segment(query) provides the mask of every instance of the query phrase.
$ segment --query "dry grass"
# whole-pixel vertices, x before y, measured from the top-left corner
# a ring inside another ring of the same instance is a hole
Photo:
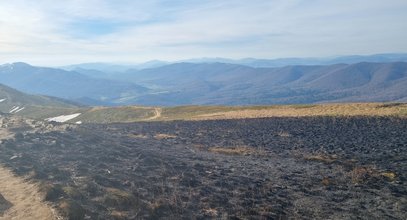
[[[113,210],[110,215],[113,219],[117,220],[121,219],[119,220],[124,219],[122,220],[127,219],[128,219],[128,213],[126,212],[121,211]]]
[[[242,108],[231,109],[227,111],[196,115],[190,118],[194,120],[229,119],[252,118],[277,117],[294,117],[317,116],[390,116],[407,117],[407,104],[399,104],[401,103],[394,104],[372,103],[353,103],[349,104],[326,104],[303,106],[291,105],[267,106],[256,108],[247,107],[246,109]]]
[[[381,172],[380,175],[387,178],[389,181],[394,181],[396,179],[397,175],[393,172]]]
[[[39,193],[39,188],[36,184],[30,183],[21,178],[15,176],[8,170],[0,166],[0,192],[5,198],[14,205],[3,214],[0,219],[9,220],[37,220],[39,219],[44,220],[48,220],[59,219],[52,208],[50,206],[43,202],[43,195]]]
[[[279,131],[277,135],[281,137],[291,137],[292,135],[288,132],[284,131],[280,131],[280,133]]]
[[[360,166],[354,167],[352,171],[351,170],[349,174],[352,180],[352,183],[356,185],[365,183],[371,179],[386,179],[386,180],[391,182],[395,181],[397,177],[396,173],[395,173],[391,171],[382,171],[377,169],[373,166],[372,165],[370,166]]]
[[[210,152],[216,153],[220,154],[235,155],[263,155],[267,153],[262,150],[256,149],[250,147],[244,146],[237,146],[235,147],[212,147],[207,150]]]
[[[218,215],[218,211],[216,209],[212,208],[206,208],[208,209],[204,209],[203,212],[207,215],[213,217],[219,216]]]
[[[304,157],[307,160],[320,162],[327,163],[332,163],[336,161],[338,159],[336,155],[316,154],[318,155],[308,155]]]
[[[157,107],[128,106],[124,107],[99,107],[75,109],[75,111],[83,113],[78,117],[74,119],[77,121],[81,121],[84,123],[102,123],[125,122],[148,121],[194,120],[238,119],[247,118],[284,117],[326,116],[388,116],[407,117],[407,104],[403,103],[340,103],[336,104],[323,104],[301,105],[281,105],[259,106],[188,106],[166,107],[161,108]],[[68,109],[67,113],[74,110]]]
[[[141,134],[129,134],[128,137],[138,139],[147,139],[148,137],[148,136]]]
[[[160,133],[158,134],[157,134],[153,137],[156,139],[160,140],[165,139],[169,139],[176,138],[177,136],[169,134],[166,134]]]

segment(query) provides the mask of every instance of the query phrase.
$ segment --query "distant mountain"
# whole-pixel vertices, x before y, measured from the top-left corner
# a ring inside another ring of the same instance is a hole
[[[95,63],[86,63],[76,64],[65,66],[59,68],[64,70],[71,71],[75,71],[79,69],[91,70],[95,70],[107,73],[111,73],[127,71],[127,70],[132,68],[136,68],[137,65],[128,65],[118,64],[104,63],[99,62]]]
[[[0,65],[0,83],[1,83],[27,93],[54,96],[66,99],[74,100],[78,101],[83,100],[92,100],[96,103],[110,104],[110,100],[118,100],[124,97],[135,96],[146,92],[149,90],[133,83],[124,82],[120,82],[112,80],[94,78],[72,71],[67,71],[60,69],[39,67],[35,67],[24,63],[13,63],[13,64]]]
[[[174,64],[152,69],[138,70],[129,71],[116,76],[117,78],[142,85],[150,88],[152,92],[129,101],[133,103],[152,105],[220,104],[235,105],[270,104],[308,103],[325,102],[364,101],[405,101],[407,96],[407,63],[403,62],[385,63],[370,63],[365,62],[354,64],[339,64],[323,66],[290,66],[279,68],[255,68],[234,64],[214,63],[198,64],[184,63]]]
[[[403,53],[390,53],[388,54],[362,55],[342,56],[327,58],[290,58],[268,59],[264,59],[248,58],[236,60],[231,59],[219,58],[210,58],[194,59],[186,60],[183,62],[198,63],[226,63],[244,65],[252,67],[280,67],[296,65],[321,65],[344,64],[352,64],[362,62],[377,62],[381,63],[386,62],[407,62],[407,54]]]
[[[225,63],[208,63],[178,63],[147,69],[131,69],[127,71],[103,75],[104,72],[93,70],[82,70],[88,71],[87,75],[72,71],[50,68],[34,67],[27,64],[19,63],[4,65],[0,66],[0,82],[28,93],[55,96],[90,105],[148,105],[153,106],[198,105],[255,105],[278,104],[298,104],[328,102],[367,102],[384,101],[407,102],[407,62],[363,62],[351,64],[315,65],[296,65],[273,68],[256,68],[244,65]]]
[[[59,68],[69,71],[73,71],[81,73],[88,76],[94,77],[109,78],[114,77],[115,73],[128,71],[130,69],[136,69],[140,70],[143,69],[154,68],[170,64],[170,62],[163,61],[157,60],[150,60],[152,61],[144,62],[145,63],[127,65],[121,64],[99,63],[87,63],[77,64],[65,66]]]
[[[158,60],[153,60],[143,63],[123,65],[125,64],[99,63],[85,63],[66,66],[61,67],[61,69],[78,72],[91,77],[108,78],[115,78],[116,73],[125,72],[131,70],[141,70],[161,67],[167,65],[181,63],[193,63],[197,64],[212,63],[221,63],[243,65],[251,67],[267,68],[271,68],[298,65],[322,65],[345,64],[352,64],[362,62],[377,62],[381,63],[388,62],[407,62],[407,53],[388,53],[386,54],[364,55],[341,56],[325,58],[290,58],[268,59],[246,58],[242,59],[212,58],[200,58],[183,60],[170,62]]]

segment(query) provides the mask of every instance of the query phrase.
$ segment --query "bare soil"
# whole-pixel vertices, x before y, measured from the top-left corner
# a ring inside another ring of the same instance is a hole
[[[0,161],[15,173],[41,183],[40,187],[46,199],[54,204],[62,215],[70,219],[285,219],[406,219],[407,201],[407,119],[390,117],[281,117],[270,118],[226,120],[154,122],[146,122],[123,124],[92,124],[45,130],[9,128],[16,136],[0,144]]]
[[[43,201],[43,195],[39,191],[38,185],[32,183],[26,182],[23,178],[14,176],[10,171],[0,166],[0,192],[4,200],[2,205],[0,200],[0,206],[5,205],[5,209],[0,211],[0,219],[9,220],[39,220],[37,219],[46,220],[53,220],[57,219],[51,207]]]

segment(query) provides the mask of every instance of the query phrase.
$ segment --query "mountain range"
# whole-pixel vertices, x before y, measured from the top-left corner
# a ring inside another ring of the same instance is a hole
[[[30,94],[37,94],[57,97],[88,105],[139,105],[162,106],[191,105],[257,105],[280,104],[296,104],[330,102],[378,102],[384,101],[407,102],[407,62],[392,62],[392,58],[386,55],[388,62],[361,62],[348,64],[344,63],[325,65],[292,65],[280,67],[254,67],[247,65],[214,62],[192,63],[188,62],[169,64],[152,68],[142,69],[137,68],[119,71],[114,73],[95,69],[67,70],[56,68],[37,67],[22,63],[5,64],[0,66],[0,83]],[[398,60],[401,56],[395,56]]]
[[[36,94],[53,96],[93,105],[101,105],[109,103],[112,100],[120,99],[124,96],[129,96],[147,92],[149,89],[130,83],[98,78],[93,78],[77,72],[64,70],[55,68],[37,67],[32,66],[25,63],[13,63],[13,64],[0,65],[0,83],[30,94]]]
[[[388,53],[384,54],[364,55],[355,55],[319,58],[289,58],[267,59],[246,58],[242,59],[214,58],[200,58],[183,60],[170,62],[158,60],[152,60],[144,63],[132,64],[93,63],[85,63],[59,67],[62,69],[87,73],[88,70],[95,70],[101,72],[113,74],[131,69],[135,69],[139,70],[151,68],[155,68],[171,64],[182,63],[223,63],[243,65],[251,67],[256,67],[271,68],[288,66],[299,65],[318,65],[347,64],[352,64],[362,62],[377,62],[381,63],[388,62],[407,62],[407,53]]]

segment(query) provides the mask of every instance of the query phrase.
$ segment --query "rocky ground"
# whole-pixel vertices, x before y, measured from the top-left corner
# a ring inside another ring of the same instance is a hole
[[[197,121],[150,122],[123,124],[89,125],[63,125],[34,122],[11,122],[3,119],[3,127],[15,135],[14,139],[3,140],[0,146],[0,162],[20,175],[39,181],[46,200],[52,202],[61,214],[71,219],[239,219],[406,219],[407,201],[407,119],[388,117],[293,117],[281,118]]]

